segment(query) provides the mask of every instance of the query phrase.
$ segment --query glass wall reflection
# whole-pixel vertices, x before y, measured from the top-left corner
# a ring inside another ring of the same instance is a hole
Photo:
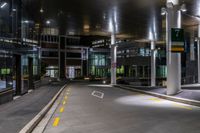
[[[13,78],[13,73],[12,75],[13,69],[13,62],[12,58],[13,58],[11,53],[4,51],[0,51],[0,93],[1,91],[5,91],[5,90],[14,88],[13,85],[14,85]]]

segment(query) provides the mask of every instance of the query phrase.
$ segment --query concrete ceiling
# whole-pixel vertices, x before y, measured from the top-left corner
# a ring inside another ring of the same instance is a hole
[[[62,25],[63,29],[65,29],[67,34],[96,35],[109,35],[110,27],[109,27],[112,14],[115,14],[117,23],[117,31],[118,35],[124,36],[131,37],[135,39],[149,39],[151,31],[157,33],[156,37],[159,41],[162,36],[163,23],[164,19],[160,14],[161,7],[165,6],[166,0],[25,0],[27,6],[32,8],[26,8],[33,12],[32,7],[38,15],[32,13],[33,19],[38,19],[39,13],[39,9],[42,7],[44,10],[44,16],[43,16],[45,20],[50,19],[54,22],[55,25]],[[183,25],[189,27],[187,26],[197,25],[199,20],[195,18],[187,15],[200,16],[200,0],[184,0],[179,3],[185,3],[188,9],[187,13],[183,15]],[[62,23],[58,22],[62,20]]]

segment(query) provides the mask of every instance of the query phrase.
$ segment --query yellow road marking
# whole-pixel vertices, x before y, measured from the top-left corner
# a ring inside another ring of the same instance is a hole
[[[64,107],[61,107],[60,109],[60,113],[63,113],[64,111]]]
[[[66,101],[68,97],[66,96],[64,98]]]
[[[66,101],[63,101],[63,105],[67,104],[66,103]]]
[[[151,98],[147,100],[151,100],[156,102],[160,102],[161,100],[157,98]]]
[[[57,127],[59,123],[60,119],[59,117],[56,117],[53,124],[53,127]]]
[[[174,106],[185,109],[190,110],[194,110],[190,107],[186,106],[174,103]]]
[[[174,103],[173,104],[173,105],[179,108],[190,110],[194,110],[190,107],[186,106],[180,104]],[[157,98],[151,98],[147,100],[151,100],[157,102],[161,102],[161,99]]]

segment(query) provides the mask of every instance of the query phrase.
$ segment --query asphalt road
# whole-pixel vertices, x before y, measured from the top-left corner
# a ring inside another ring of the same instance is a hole
[[[44,108],[44,106],[48,104],[48,103],[60,89],[64,84],[65,83],[61,83],[59,84],[53,85],[51,84],[46,86],[40,87],[41,88],[35,90],[30,93],[23,96],[13,101],[3,105],[0,105],[0,133],[16,133],[18,132],[32,119]]]
[[[200,133],[200,108],[198,107],[188,105],[169,101],[161,99],[151,96],[132,92],[108,86],[96,84],[90,84],[82,82],[75,82],[71,83],[67,89],[65,94],[60,102],[60,104],[56,111],[53,115],[46,128],[45,133]]]

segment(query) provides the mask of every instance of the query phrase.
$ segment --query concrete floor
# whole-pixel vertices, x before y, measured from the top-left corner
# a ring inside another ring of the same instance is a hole
[[[41,87],[40,88],[35,90],[30,93],[23,96],[11,102],[1,105],[0,106],[0,133],[16,133],[20,131],[28,122],[36,116],[53,97],[59,90],[64,84],[65,83],[59,83],[61,84],[53,85],[49,85]]]
[[[75,82],[76,83],[71,83],[60,101],[60,104],[56,111],[53,115],[46,128],[45,133],[200,133],[200,108],[198,107],[182,104],[161,99],[152,96],[131,92],[108,86],[96,84],[81,83]]]

